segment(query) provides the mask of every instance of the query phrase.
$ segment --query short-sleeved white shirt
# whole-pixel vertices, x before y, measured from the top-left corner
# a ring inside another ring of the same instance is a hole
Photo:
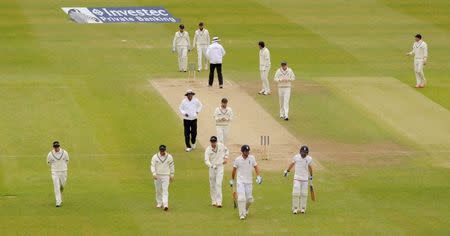
[[[306,181],[308,180],[309,174],[308,166],[312,164],[312,157],[310,156],[309,155],[304,158],[302,158],[300,154],[298,154],[293,157],[292,162],[293,163],[295,164],[295,173],[294,178],[295,180]]]
[[[257,164],[254,155],[249,155],[245,160],[241,155],[235,159],[233,166],[235,168],[237,168],[237,182],[242,183],[252,183],[253,171],[254,167],[258,165]]]

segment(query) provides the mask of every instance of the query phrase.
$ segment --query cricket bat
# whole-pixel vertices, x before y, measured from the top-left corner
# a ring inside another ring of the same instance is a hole
[[[311,199],[313,201],[317,200],[316,199],[314,188],[312,184],[311,183],[309,187]]]

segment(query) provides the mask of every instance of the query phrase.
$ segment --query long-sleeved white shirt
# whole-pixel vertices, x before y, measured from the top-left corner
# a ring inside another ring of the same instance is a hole
[[[194,48],[196,46],[206,46],[210,44],[210,38],[209,31],[206,29],[202,29],[204,30],[197,29],[195,32],[193,44]]]
[[[172,47],[174,51],[177,47],[186,47],[190,48],[190,41],[189,34],[187,31],[183,31],[183,33],[179,31],[177,31],[174,36],[173,40],[173,44]]]
[[[69,156],[66,150],[60,149],[60,151],[58,152],[56,152],[53,150],[48,153],[47,159],[47,163],[51,166],[51,170],[52,172],[57,171],[67,171],[68,168]]]
[[[207,57],[209,60],[211,64],[222,64],[223,58],[226,53],[222,45],[217,42],[213,42],[212,44],[208,46],[206,53]]]
[[[414,59],[422,59],[427,60],[428,56],[428,48],[426,43],[422,40],[413,43],[412,50],[410,53],[410,54],[414,54]]]
[[[229,151],[227,147],[221,143],[217,143],[215,150],[210,144],[205,150],[205,154],[204,161],[205,163],[208,167],[219,166],[223,165],[224,160],[228,159],[229,153]]]
[[[230,122],[233,118],[233,113],[231,108],[229,107],[227,107],[224,109],[220,106],[216,108],[214,114],[214,118],[216,122],[216,126],[228,126]]]
[[[171,154],[167,153],[163,156],[158,152],[152,157],[150,169],[153,176],[164,175],[173,177],[175,171],[174,162],[173,158]]]
[[[295,75],[291,68],[286,68],[286,70],[283,70],[283,68],[279,68],[276,72],[274,78],[274,82],[275,80],[278,84],[278,87],[281,88],[290,88],[291,86],[291,81],[295,80]]]
[[[265,71],[265,70],[269,70],[271,65],[270,56],[270,51],[265,47],[261,49],[260,48],[259,55],[260,70]]]
[[[198,113],[201,111],[202,107],[202,103],[196,98],[192,98],[192,100],[189,100],[188,98],[184,98],[186,99],[183,99],[180,105],[179,110],[183,117],[183,119],[190,120],[194,120],[198,118]]]

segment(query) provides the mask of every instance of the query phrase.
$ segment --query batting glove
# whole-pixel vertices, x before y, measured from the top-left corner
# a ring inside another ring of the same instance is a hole
[[[286,177],[288,176],[289,172],[288,170],[285,170],[283,176]]]
[[[256,183],[258,184],[262,184],[263,178],[261,176],[257,176],[256,179]]]
[[[233,187],[234,183],[234,180],[230,180],[229,183],[230,187]]]

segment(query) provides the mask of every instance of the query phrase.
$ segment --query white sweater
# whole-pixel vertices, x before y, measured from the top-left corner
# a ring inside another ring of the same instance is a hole
[[[47,163],[51,166],[51,170],[52,172],[59,171],[67,171],[68,167],[69,157],[68,153],[64,150],[62,149],[61,148],[59,152],[56,152],[53,150],[48,153],[47,159]]]
[[[220,106],[216,108],[214,114],[214,118],[216,122],[216,126],[228,126],[230,122],[233,118],[233,113],[231,108],[229,107],[225,108],[227,109],[223,109]],[[223,119],[225,120],[222,120]]]
[[[210,40],[209,31],[206,29],[202,29],[204,30],[197,29],[195,32],[193,44],[195,46],[207,46],[210,44]]]
[[[271,65],[270,56],[270,51],[265,47],[261,49],[260,48],[259,54],[260,70],[265,71],[265,70],[269,70]]]
[[[274,78],[274,80],[278,83],[278,87],[281,88],[290,88],[291,86],[291,81],[295,80],[295,75],[291,68],[286,68],[288,69],[284,70],[281,68],[279,68],[276,72]]]
[[[178,47],[186,47],[190,48],[190,42],[189,33],[186,31],[185,30],[182,34],[180,31],[177,31],[174,36],[173,41],[173,50],[174,50]]]
[[[428,48],[426,43],[422,40],[418,41],[420,42],[414,42],[413,47],[412,45],[412,50],[410,53],[410,54],[414,54],[414,59],[422,59],[427,60],[428,56]]]
[[[175,170],[174,167],[174,163],[172,155],[171,155],[167,153],[163,156],[161,156],[159,152],[152,157],[150,169],[153,176],[162,175],[169,175],[173,178]]]
[[[205,155],[204,160],[205,164],[209,167],[215,166],[219,166],[223,165],[224,159],[228,159],[229,151],[227,147],[221,143],[217,143],[217,145],[215,149],[213,149],[211,145],[208,146],[205,151]]]

